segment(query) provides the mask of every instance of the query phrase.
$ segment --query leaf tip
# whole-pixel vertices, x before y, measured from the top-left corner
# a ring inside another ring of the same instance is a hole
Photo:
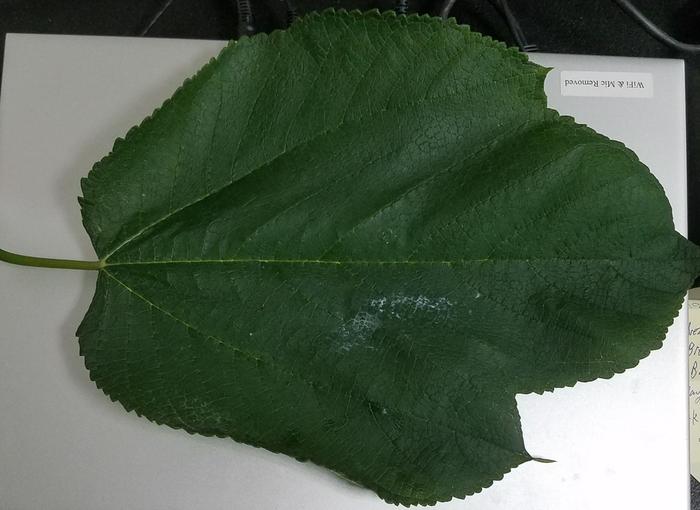
[[[532,460],[539,463],[547,464],[556,463],[557,461],[555,460],[543,458],[536,457],[532,457],[531,460]]]

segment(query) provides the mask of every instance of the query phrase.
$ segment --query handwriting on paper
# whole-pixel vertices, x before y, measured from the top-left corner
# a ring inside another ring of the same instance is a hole
[[[690,440],[690,455],[691,473],[696,479],[700,479],[700,300],[689,299],[688,347],[689,377],[689,418]]]

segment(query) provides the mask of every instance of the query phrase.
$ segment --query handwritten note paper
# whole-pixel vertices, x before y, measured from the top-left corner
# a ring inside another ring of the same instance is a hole
[[[689,308],[689,390],[690,452],[690,470],[692,475],[696,480],[700,480],[700,289],[694,289],[690,291]]]

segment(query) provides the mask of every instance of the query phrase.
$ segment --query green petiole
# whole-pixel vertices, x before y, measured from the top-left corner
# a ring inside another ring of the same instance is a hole
[[[105,265],[104,261],[85,261],[36,257],[21,255],[10,252],[0,249],[0,261],[4,261],[13,264],[26,266],[50,268],[81,270],[101,270]]]

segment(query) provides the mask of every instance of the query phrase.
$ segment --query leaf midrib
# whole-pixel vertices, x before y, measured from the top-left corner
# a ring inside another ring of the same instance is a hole
[[[621,263],[625,261],[644,262],[659,262],[665,259],[638,259],[633,257],[607,258],[589,258],[585,257],[577,258],[554,257],[507,258],[491,257],[484,258],[445,260],[343,260],[252,258],[210,259],[190,259],[116,262],[105,262],[103,268],[122,266],[136,266],[202,264],[262,264],[301,265],[310,264],[336,266],[369,266],[373,265],[382,266],[390,265],[405,266],[455,266],[486,263],[511,262],[525,263],[534,262],[593,262],[611,264]]]

